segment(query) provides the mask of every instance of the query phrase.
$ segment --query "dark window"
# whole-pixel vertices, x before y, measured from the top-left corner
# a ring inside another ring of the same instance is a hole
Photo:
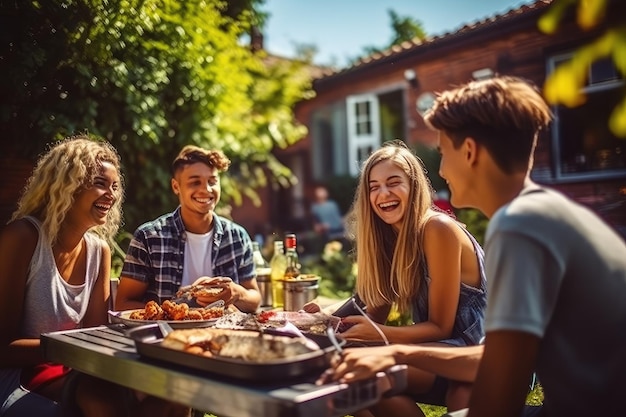
[[[562,179],[586,176],[604,176],[623,175],[626,168],[626,140],[617,138],[609,129],[608,118],[623,97],[624,91],[624,82],[610,59],[596,61],[589,69],[587,84],[584,90],[586,101],[583,105],[573,108],[558,105],[555,109],[556,119],[553,128],[555,159],[557,177]],[[552,58],[550,63],[551,69],[572,58],[570,54]]]

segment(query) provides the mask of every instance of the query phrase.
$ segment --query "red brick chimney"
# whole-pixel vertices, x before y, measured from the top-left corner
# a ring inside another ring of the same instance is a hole
[[[250,47],[253,52],[257,52],[263,50],[264,47],[263,42],[263,35],[260,30],[257,26],[253,26],[251,29],[250,36]]]

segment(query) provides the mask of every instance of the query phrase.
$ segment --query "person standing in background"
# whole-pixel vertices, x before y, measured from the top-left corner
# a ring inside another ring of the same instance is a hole
[[[315,232],[322,237],[324,244],[331,241],[336,240],[344,243],[345,233],[344,221],[337,202],[329,198],[328,189],[320,184],[314,188],[314,201],[310,208],[313,221],[313,227]]]

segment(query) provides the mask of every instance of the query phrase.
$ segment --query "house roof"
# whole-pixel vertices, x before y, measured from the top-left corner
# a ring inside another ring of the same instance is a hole
[[[315,80],[316,83],[333,80],[371,66],[388,62],[417,52],[421,50],[439,46],[481,33],[485,31],[508,26],[514,22],[535,16],[549,6],[554,0],[537,0],[532,3],[514,9],[510,9],[503,13],[465,24],[455,31],[429,37],[422,40],[418,38],[395,45],[379,53],[375,53],[360,59],[352,65],[341,69],[325,68]]]

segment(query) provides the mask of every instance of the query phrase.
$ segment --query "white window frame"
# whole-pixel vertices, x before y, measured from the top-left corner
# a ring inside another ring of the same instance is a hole
[[[380,145],[380,121],[378,97],[374,94],[349,95],[346,100],[347,114],[348,149],[349,167],[349,174],[356,177],[359,173],[362,163],[367,157],[371,151],[377,149]],[[359,105],[367,107],[368,111],[359,113],[357,109]]]

